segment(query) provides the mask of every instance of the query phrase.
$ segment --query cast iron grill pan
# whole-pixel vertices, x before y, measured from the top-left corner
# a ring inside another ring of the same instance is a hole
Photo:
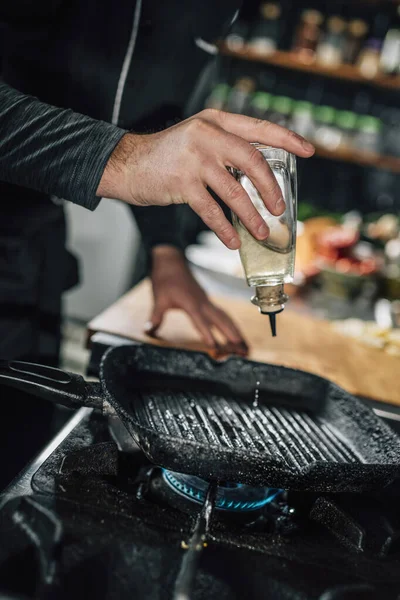
[[[400,441],[391,429],[361,402],[337,386],[319,377],[303,372],[233,357],[222,363],[214,361],[205,354],[143,345],[136,347],[128,357],[125,349],[112,349],[113,361],[106,354],[101,367],[101,375],[109,397],[119,398],[119,409],[115,407],[125,425],[151,461],[166,468],[213,480],[236,481],[253,485],[266,485],[288,489],[323,491],[361,491],[384,486],[400,475]],[[204,392],[203,380],[210,381],[215,376],[231,391],[225,395]],[[157,374],[164,383],[168,374],[177,382],[181,376],[186,378],[186,390],[164,388],[156,382]],[[262,390],[256,407],[254,403],[254,390],[258,381]],[[236,384],[241,394],[233,394]],[[253,394],[242,393],[247,388],[251,389]]]
[[[191,474],[213,481],[233,482],[305,491],[350,492],[370,491],[387,485],[400,475],[400,438],[364,404],[327,380],[304,372],[233,357],[223,362],[216,362],[204,354],[144,345],[129,345],[110,349],[104,355],[100,370],[100,384],[85,382],[80,376],[38,365],[0,361],[0,381],[68,406],[90,406],[96,409],[110,408],[116,412],[129,432],[152,462],[173,471]],[[254,392],[257,383],[260,390],[258,406],[254,406]]]

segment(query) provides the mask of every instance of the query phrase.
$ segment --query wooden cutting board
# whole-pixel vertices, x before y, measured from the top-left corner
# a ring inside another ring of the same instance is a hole
[[[271,338],[268,321],[250,302],[235,299],[218,297],[212,300],[234,318],[245,334],[251,348],[250,359],[297,368],[325,377],[335,382],[353,394],[400,406],[400,358],[389,356],[378,350],[364,345],[357,341],[343,336],[333,330],[328,322],[300,315],[288,309],[278,316],[278,337]],[[143,327],[150,314],[152,303],[152,296],[150,282],[146,281],[129,292],[89,323],[89,335],[99,331],[114,334],[133,340],[194,350],[205,350],[197,333],[186,314],[179,311],[170,311],[160,331],[158,341],[146,336],[143,331]]]

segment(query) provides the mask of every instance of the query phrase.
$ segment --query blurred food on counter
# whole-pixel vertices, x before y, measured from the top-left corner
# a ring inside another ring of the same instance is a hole
[[[345,214],[329,214],[306,204],[299,203],[299,216],[305,220],[298,222],[297,233],[297,247],[294,284],[289,286],[289,295],[305,294],[311,289],[317,288],[326,295],[348,301],[354,301],[360,298],[372,304],[376,298],[384,296],[391,300],[399,299],[400,281],[400,220],[398,216],[389,214],[378,216],[371,215],[364,218],[358,213],[353,211]],[[187,259],[195,266],[220,275],[245,280],[238,253],[228,251],[213,233],[207,232],[199,237],[198,244],[190,246],[187,250]]]
[[[332,328],[336,331],[346,336],[357,340],[369,346],[379,349],[392,356],[400,357],[400,329],[388,328],[382,327],[372,321],[363,321],[359,319],[350,318],[350,319],[332,321]]]

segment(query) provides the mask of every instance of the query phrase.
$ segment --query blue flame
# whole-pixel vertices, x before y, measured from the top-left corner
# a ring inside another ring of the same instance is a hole
[[[241,484],[227,484],[218,488],[217,496],[215,504],[216,508],[228,511],[250,511],[260,509],[273,501],[278,495],[282,493],[282,490],[273,488],[254,488]],[[166,482],[176,491],[182,495],[196,502],[200,503],[204,502],[208,485],[206,482],[196,477],[192,477],[172,472],[167,470],[163,470],[163,476]]]

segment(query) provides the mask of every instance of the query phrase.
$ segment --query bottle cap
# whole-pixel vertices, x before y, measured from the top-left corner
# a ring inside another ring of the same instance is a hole
[[[307,114],[312,113],[313,109],[313,107],[312,103],[305,101],[300,101],[295,103],[293,111],[296,114]]]
[[[234,87],[235,90],[238,90],[243,92],[250,93],[254,92],[254,91],[256,87],[255,81],[251,78],[247,77],[243,77],[236,80]]]
[[[341,34],[346,28],[346,24],[345,20],[337,16],[333,16],[328,19],[327,24],[327,29],[331,32],[335,34]]]
[[[323,106],[320,106],[316,107],[314,115],[315,115],[316,120],[325,124],[332,124],[334,121],[336,112],[334,108],[329,106],[321,105]]]
[[[281,96],[277,96],[273,98],[272,104],[272,108],[278,112],[285,115],[289,115],[291,111],[292,107],[292,101],[289,97]]]
[[[368,133],[378,133],[382,130],[382,125],[381,121],[377,118],[370,116],[359,116],[357,123],[357,128],[362,131]]]
[[[253,96],[251,100],[251,105],[259,110],[263,111],[267,111],[270,107],[272,98],[271,94],[264,92],[256,92]]]
[[[357,120],[357,115],[350,111],[338,111],[336,117],[336,124],[341,128],[346,130],[350,130],[355,128]]]
[[[348,28],[349,32],[355,37],[361,38],[362,37],[366,35],[368,31],[368,26],[366,22],[360,19],[356,19],[349,22]]]
[[[260,13],[263,18],[269,20],[274,20],[280,17],[281,13],[281,8],[279,4],[277,3],[262,3],[260,9]]]
[[[311,9],[307,9],[302,12],[302,20],[312,25],[314,25],[318,26],[322,23],[323,19],[323,17],[322,13],[316,10]]]
[[[218,99],[225,100],[228,96],[230,92],[231,89],[229,85],[220,83],[220,84],[216,85],[212,91],[211,94],[212,97]]]

